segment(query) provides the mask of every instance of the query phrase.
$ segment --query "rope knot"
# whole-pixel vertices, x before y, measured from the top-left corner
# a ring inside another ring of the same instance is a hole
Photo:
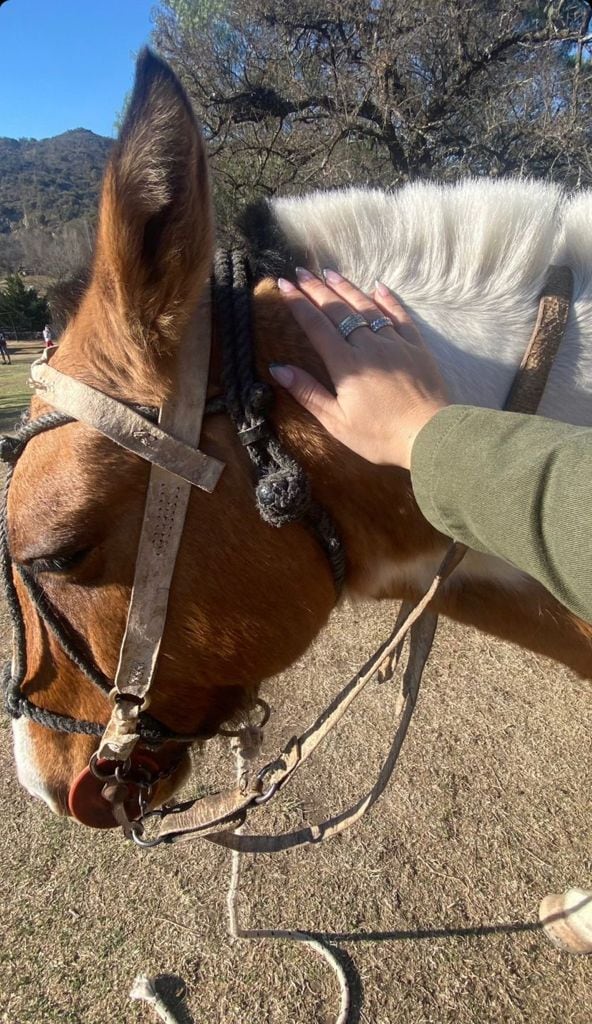
[[[245,404],[248,410],[254,418],[265,416],[272,408],[274,397],[273,389],[265,382],[258,380],[251,384],[245,397]]]
[[[14,720],[18,719],[22,717],[22,711],[20,699],[15,694],[11,694],[6,696],[5,705],[8,716]]]
[[[268,473],[261,478],[256,488],[256,500],[261,517],[269,524],[278,527],[291,522],[301,520],[309,511],[311,500],[309,480],[303,470],[294,463]]]

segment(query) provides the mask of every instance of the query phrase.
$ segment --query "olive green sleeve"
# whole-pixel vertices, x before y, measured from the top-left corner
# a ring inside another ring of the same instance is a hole
[[[558,600],[586,621],[592,621],[592,429],[577,427],[538,417],[463,406],[451,406],[437,413],[420,432],[413,446],[411,471],[414,493],[423,514],[436,529],[476,550],[499,556],[540,581]]]

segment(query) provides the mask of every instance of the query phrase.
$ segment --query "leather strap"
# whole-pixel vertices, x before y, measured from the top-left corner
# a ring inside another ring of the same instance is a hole
[[[175,840],[197,837],[206,838],[216,833],[240,826],[246,818],[246,811],[260,793],[260,785],[252,788],[239,786],[227,791],[207,795],[198,801],[190,802],[167,814],[159,833],[159,838],[164,840],[170,837]]]
[[[392,634],[342,690],[330,705],[300,737],[292,737],[277,758],[260,771],[258,776],[270,797],[280,790],[340,720],[383,663],[402,643],[407,634],[422,616],[440,588],[462,559],[466,550],[462,544],[451,544],[428,591],[415,607],[404,605],[404,614],[399,616]],[[201,817],[198,831],[194,828],[188,812],[195,813],[194,808],[208,798],[203,797],[187,803],[182,811],[164,816],[159,833],[160,840],[177,841],[186,838],[202,836],[223,845],[244,851],[254,849],[251,836],[233,836],[227,832],[228,842],[212,835],[220,821],[213,818],[204,822]],[[261,837],[267,841],[260,849],[272,852],[310,841],[318,841],[319,837],[303,829],[302,833],[281,837]],[[393,744],[397,752],[386,760],[390,767],[380,791],[384,788],[393,768],[409,724],[412,709],[407,698]],[[423,645],[415,670],[418,674],[417,687],[431,647],[437,619],[429,617],[430,642]],[[337,830],[342,831],[359,818],[363,812],[358,813],[359,808],[369,798],[364,798],[361,803],[343,816],[343,822]],[[225,799],[232,803],[233,789],[217,794],[223,807]],[[265,802],[254,789],[249,804]],[[417,656],[412,652],[410,661]],[[302,838],[305,832],[309,838]]]
[[[107,760],[126,761],[138,741],[137,724],[139,712],[147,706],[149,690],[153,680],[165,625],[169,594],[193,481],[154,464],[151,469],[126,628],[120,651],[119,663],[114,684],[114,709],[101,741],[97,756]],[[208,308],[201,303],[181,343],[176,368],[176,378],[170,399],[163,404],[159,424],[167,437],[169,432],[190,446],[199,444],[206,399],[211,343],[211,322]],[[221,471],[222,464],[214,460]]]
[[[423,672],[431,651],[438,620],[438,616],[428,611],[411,627],[409,656],[403,679],[398,711],[399,721],[388,752],[376,781],[370,790],[351,807],[319,824],[312,824],[293,832],[276,835],[248,835],[224,831],[203,836],[209,841],[242,853],[275,852],[332,838],[356,824],[380,797],[390,780],[406,735],[416,703]],[[401,619],[405,620],[411,609],[410,603],[403,603]]]
[[[31,382],[40,397],[60,411],[96,429],[115,443],[168,472],[207,492],[213,492],[225,464],[185,443],[185,439],[177,431],[174,437],[167,431],[173,428],[162,418],[157,426],[123,403],[52,367],[45,355],[33,363],[30,368]],[[177,397],[175,393],[169,404],[176,404]]]
[[[538,315],[533,331],[519,368],[510,389],[503,408],[508,411],[530,414],[536,413],[544,391],[550,370],[564,335],[569,315],[573,292],[573,272],[568,266],[551,266],[539,299]]]

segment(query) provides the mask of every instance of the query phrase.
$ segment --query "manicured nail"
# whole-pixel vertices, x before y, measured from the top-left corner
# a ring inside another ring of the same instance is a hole
[[[304,268],[300,267],[296,267],[295,271],[299,281],[309,282],[307,281],[314,281],[315,279],[314,275]]]
[[[280,278],[277,280],[277,284],[280,291],[284,293],[289,293],[293,292],[297,290],[293,284],[284,278]]]
[[[322,272],[325,280],[328,284],[333,285],[338,285],[343,283],[344,279],[339,273],[331,269],[324,269]]]
[[[272,363],[269,367],[270,372],[274,379],[282,386],[287,388],[291,386],[294,380],[294,373],[291,367],[281,364]]]
[[[375,289],[378,294],[382,297],[386,298],[391,296],[391,293],[387,286],[376,279],[375,284]]]

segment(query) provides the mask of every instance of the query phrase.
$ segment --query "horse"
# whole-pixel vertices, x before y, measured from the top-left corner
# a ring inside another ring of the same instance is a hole
[[[250,259],[255,371],[275,399],[268,415],[279,442],[307,475],[312,496],[336,525],[345,553],[343,592],[351,598],[419,600],[450,543],[420,515],[406,470],[369,464],[336,442],[272,380],[272,363],[300,364],[329,386],[325,368],[285,308],[275,282],[278,273],[289,278],[298,262],[317,272],[330,266],[367,291],[378,278],[394,290],[419,324],[455,402],[496,408],[502,405],[526,346],[549,264],[570,266],[574,279],[574,299],[567,330],[539,407],[543,415],[581,425],[592,424],[592,195],[568,196],[555,186],[532,181],[478,179],[456,185],[410,184],[393,193],[354,189],[267,201],[248,210],[240,226]],[[187,777],[189,749],[195,737],[210,737],[252,703],[260,685],[298,659],[325,624],[337,600],[334,576],[322,545],[301,521],[272,526],[258,513],[251,462],[223,408],[204,419],[199,448],[226,466],[213,493],[192,489],[172,585],[149,712],[172,734],[159,748],[155,802],[166,800]],[[146,50],[139,58],[133,94],[102,185],[96,244],[89,283],[50,363],[58,370],[138,409],[160,407],[171,393],[180,341],[194,320],[211,316],[206,299],[214,254],[214,226],[205,141],[182,86],[166,63]],[[24,581],[23,569],[107,681],[114,678],[129,603],[149,472],[147,463],[80,421],[69,421],[33,436],[17,459],[7,497],[7,527],[14,591],[23,616],[26,666],[21,692],[40,709],[79,720],[106,724],[111,711],[106,693],[93,685],[47,624]],[[584,678],[592,677],[592,625],[579,619],[519,569],[495,557],[470,552],[434,600],[434,611],[563,663]],[[22,715],[12,722],[19,782],[57,814],[69,814],[68,793],[97,746],[96,736],[52,730]],[[215,403],[225,371],[216,320],[207,394]],[[39,395],[29,408],[32,427],[50,410]]]

